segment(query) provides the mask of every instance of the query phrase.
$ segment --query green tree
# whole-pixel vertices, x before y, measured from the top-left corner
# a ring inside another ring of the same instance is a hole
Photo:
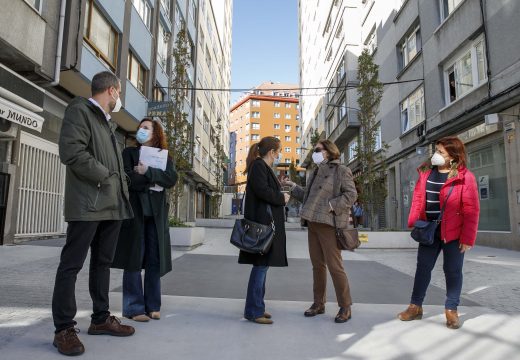
[[[224,167],[227,162],[227,157],[225,153],[224,148],[221,141],[222,133],[222,119],[218,116],[216,127],[216,135],[212,140],[214,143],[214,157],[216,165],[215,174],[215,181],[216,191],[213,192],[212,201],[213,210],[212,211],[214,217],[218,217],[222,200],[222,196],[224,189],[224,181],[223,177],[224,173],[223,171]]]
[[[296,166],[294,160],[292,160],[289,167],[289,177],[291,181],[299,185],[301,185],[301,179],[299,175],[298,174]]]
[[[165,124],[165,129],[168,142],[168,146],[169,154],[175,164],[178,175],[176,186],[169,190],[170,215],[178,219],[180,198],[184,195],[184,181],[187,171],[192,170],[192,159],[194,146],[192,138],[192,126],[188,120],[188,116],[185,105],[190,99],[191,92],[188,88],[188,78],[187,71],[190,65],[190,48],[186,31],[186,24],[182,22],[176,38],[174,48],[172,52],[173,58],[173,66],[170,87],[172,89],[169,110],[166,117]]]
[[[385,182],[386,170],[385,153],[387,148],[386,144],[381,143],[381,149],[376,149],[376,142],[380,124],[376,120],[383,92],[383,85],[379,80],[378,72],[380,67],[373,62],[373,58],[368,52],[368,50],[364,50],[358,59],[358,78],[359,82],[358,91],[358,103],[360,110],[358,114],[358,118],[360,123],[360,134],[358,140],[357,155],[361,168],[360,172],[356,179],[360,193],[358,198],[363,205],[365,210],[367,225],[371,228],[377,228],[376,222],[378,209],[383,207],[387,194],[386,181]]]

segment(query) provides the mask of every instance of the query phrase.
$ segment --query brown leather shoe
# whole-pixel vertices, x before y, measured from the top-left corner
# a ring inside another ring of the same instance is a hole
[[[84,353],[85,349],[78,337],[77,334],[80,330],[73,328],[75,327],[70,327],[59,332],[55,334],[53,344],[61,354],[69,356],[73,356],[80,355]]]
[[[334,321],[337,323],[344,323],[348,321],[351,317],[351,308],[350,306],[346,308],[342,307],[341,306],[338,313],[336,316]]]
[[[247,320],[255,323],[260,324],[268,325],[273,324],[273,320],[270,319],[263,316],[262,317],[256,318],[246,318]]]
[[[103,324],[93,324],[92,322],[88,330],[88,335],[106,335],[119,336],[121,337],[133,335],[136,330],[131,326],[121,324],[121,321],[117,317],[113,316],[109,316]]]
[[[264,312],[263,317],[269,319],[273,318],[271,317],[273,316],[269,313],[268,312]]]
[[[140,314],[131,317],[129,318],[137,322],[146,322],[150,321],[150,317],[144,314]]]
[[[315,316],[319,314],[324,314],[325,312],[325,307],[326,306],[322,305],[321,306],[315,303],[313,303],[310,308],[305,311],[304,314],[305,317],[311,317]]]
[[[422,307],[411,303],[405,311],[398,314],[398,318],[403,321],[419,320],[422,319],[423,311]]]
[[[445,309],[446,320],[446,326],[451,329],[456,329],[460,328],[460,323],[458,315],[457,310],[453,310]]]

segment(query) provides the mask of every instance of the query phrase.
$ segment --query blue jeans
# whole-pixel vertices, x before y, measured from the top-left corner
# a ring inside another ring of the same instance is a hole
[[[130,317],[155,311],[160,311],[161,301],[160,268],[159,246],[157,233],[153,217],[144,217],[144,231],[141,244],[141,262],[145,270],[144,283],[144,293],[143,290],[143,284],[141,275],[141,271],[124,271],[123,276],[123,316]]]
[[[264,301],[265,291],[266,273],[267,275],[268,266],[253,266],[251,271],[248,285],[244,316],[247,319],[255,319],[263,316],[265,309],[265,305]]]
[[[437,230],[434,243],[431,246],[419,245],[417,259],[417,265],[412,295],[410,303],[421,306],[425,297],[431,278],[431,273],[441,250],[443,251],[443,269],[445,274],[446,284],[446,295],[445,308],[451,310],[456,310],[460,302],[460,296],[462,288],[463,278],[462,270],[463,266],[464,254],[460,252],[459,245],[459,241],[452,241],[448,243],[444,243],[440,238],[440,231]]]

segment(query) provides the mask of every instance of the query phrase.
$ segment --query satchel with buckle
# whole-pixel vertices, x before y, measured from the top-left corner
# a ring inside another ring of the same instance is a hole
[[[338,248],[341,250],[346,250],[353,251],[358,248],[361,244],[359,237],[358,230],[355,228],[338,228],[336,221],[336,215],[335,211],[332,211],[333,217],[333,221],[335,229],[335,234],[337,242]],[[342,183],[338,180],[340,179],[336,179],[335,184],[340,184]],[[339,171],[338,166],[336,168],[336,178]],[[337,190],[337,185],[333,187]],[[338,193],[335,189],[334,194]]]
[[[450,190],[446,198],[442,209],[437,219],[432,221],[422,220],[415,220],[414,227],[411,233],[411,236],[413,239],[421,244],[429,246],[433,244],[435,239],[435,234],[437,227],[441,224],[443,214],[447,203],[447,201],[453,190],[454,184],[452,183]]]

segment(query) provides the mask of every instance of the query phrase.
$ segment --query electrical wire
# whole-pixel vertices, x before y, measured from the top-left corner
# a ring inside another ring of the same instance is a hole
[[[195,87],[155,86],[153,87],[160,89],[167,89],[189,91],[204,91],[227,92],[251,92],[256,90],[259,91],[297,91],[302,92],[308,90],[323,90],[346,89],[352,89],[357,88],[361,85],[357,84],[351,84],[353,85],[333,86],[303,87],[287,88],[264,88],[260,89],[252,88],[209,88]],[[381,83],[383,86],[387,86],[397,84],[407,83],[412,82],[423,81],[422,77],[421,79],[416,79]],[[296,96],[310,96],[307,94],[299,94]],[[321,94],[312,94],[312,96],[318,96]],[[330,92],[326,92],[322,95],[328,94]]]

